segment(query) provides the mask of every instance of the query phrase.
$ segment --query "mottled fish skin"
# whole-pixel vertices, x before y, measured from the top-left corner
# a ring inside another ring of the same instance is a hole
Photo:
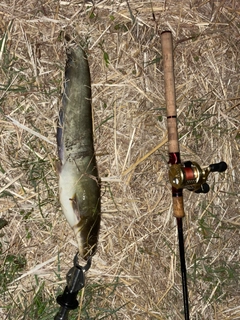
[[[95,253],[97,244],[100,225],[100,186],[94,150],[93,139],[91,96],[91,84],[89,67],[86,55],[82,48],[78,46],[69,50],[65,73],[65,87],[62,102],[62,108],[59,114],[59,123],[57,131],[57,137],[58,153],[60,161],[59,174],[59,189],[60,201],[63,212],[68,222],[73,229],[76,236],[80,255],[86,260]]]

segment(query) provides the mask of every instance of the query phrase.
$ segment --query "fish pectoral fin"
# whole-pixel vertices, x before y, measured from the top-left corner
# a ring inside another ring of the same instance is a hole
[[[60,175],[61,171],[62,165],[60,160],[55,160],[55,169],[58,175]]]
[[[73,210],[74,213],[77,218],[78,222],[80,221],[81,217],[77,201],[77,199],[76,192],[73,197],[69,199],[71,202]]]

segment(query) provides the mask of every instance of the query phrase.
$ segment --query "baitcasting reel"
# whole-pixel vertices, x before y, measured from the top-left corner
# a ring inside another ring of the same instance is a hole
[[[169,176],[170,182],[174,188],[179,189],[183,189],[185,188],[196,193],[207,193],[209,190],[209,186],[206,181],[210,172],[224,172],[227,168],[227,163],[223,162],[212,164],[207,167],[202,168],[195,162],[188,161],[181,164],[174,164],[170,167],[169,172]]]

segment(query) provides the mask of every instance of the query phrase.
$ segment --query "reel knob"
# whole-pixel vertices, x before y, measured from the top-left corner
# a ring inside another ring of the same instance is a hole
[[[222,172],[226,171],[227,167],[227,165],[224,161],[218,163],[212,164],[209,165],[210,172]]]

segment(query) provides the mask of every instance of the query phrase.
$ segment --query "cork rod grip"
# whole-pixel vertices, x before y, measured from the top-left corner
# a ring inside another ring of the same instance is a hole
[[[172,35],[170,31],[166,31],[161,34],[162,51],[163,57],[164,83],[165,87],[165,94],[167,113],[168,140],[169,153],[178,153],[179,151],[177,124],[176,100],[175,91],[174,67],[173,52],[173,46]]]

